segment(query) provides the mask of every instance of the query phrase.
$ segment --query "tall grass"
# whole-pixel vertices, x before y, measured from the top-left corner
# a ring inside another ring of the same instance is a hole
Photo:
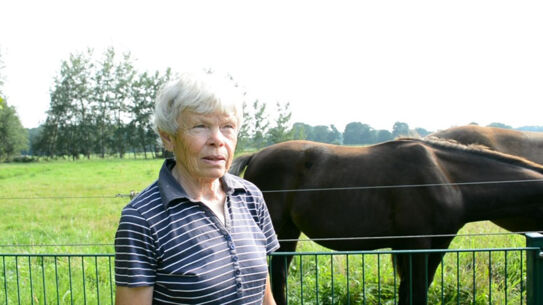
[[[156,179],[162,160],[108,160],[57,161],[23,164],[0,164],[0,254],[58,254],[50,256],[0,256],[0,299],[0,303],[15,304],[42,304],[48,303],[67,304],[108,304],[115,290],[112,284],[112,262],[109,257],[81,256],[67,256],[67,254],[113,254],[112,245],[121,210],[128,202],[130,198],[117,196],[139,191]],[[400,279],[395,278],[391,255],[375,252],[367,255],[317,256],[305,256],[294,259],[289,271],[289,300],[290,304],[355,304],[392,304],[397,297],[395,291]],[[478,253],[445,254],[442,267],[436,271],[436,279],[430,290],[430,304],[490,304],[503,304],[506,296],[510,304],[517,304],[522,297],[520,290],[525,274],[524,257],[518,252],[482,252]],[[516,235],[493,235],[489,236],[460,236],[455,238],[450,247],[456,249],[521,247],[525,245],[524,237]],[[467,224],[459,233],[464,234],[506,232],[489,222]],[[301,241],[297,251],[308,252],[330,251],[310,241]],[[506,275],[508,279],[508,287],[503,286]]]

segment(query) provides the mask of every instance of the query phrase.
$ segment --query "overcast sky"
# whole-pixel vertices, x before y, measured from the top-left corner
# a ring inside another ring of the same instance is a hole
[[[341,132],[347,122],[358,121],[379,129],[391,129],[395,121],[407,122],[409,126],[435,130],[476,122],[483,126],[497,121],[514,127],[543,124],[543,1],[436,1],[195,1],[101,1],[37,1],[1,0],[0,5],[0,53],[5,66],[1,73],[5,78],[4,92],[10,104],[15,106],[25,128],[35,127],[44,122],[49,104],[49,91],[63,59],[90,46],[99,55],[110,45],[119,52],[130,51],[137,62],[138,70],[157,70],[169,66],[178,71],[212,68],[232,74],[252,96],[270,104],[290,102],[294,122],[300,121],[313,125],[335,124]]]

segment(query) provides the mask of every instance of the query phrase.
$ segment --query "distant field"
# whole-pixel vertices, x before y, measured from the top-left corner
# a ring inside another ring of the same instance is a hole
[[[89,251],[98,251],[104,253],[112,251],[112,247],[69,248],[49,247],[5,247],[6,245],[51,244],[108,244],[112,243],[120,212],[129,199],[125,197],[116,198],[116,194],[127,194],[131,191],[139,191],[156,179],[162,160],[104,160],[97,159],[76,161],[57,161],[22,164],[0,164],[0,218],[0,229],[3,233],[0,238],[1,252],[49,253],[54,252],[76,252],[94,253]],[[451,246],[469,248],[476,247],[523,246],[524,237],[508,236],[457,238]],[[460,233],[471,233],[506,232],[488,222],[468,224]],[[318,247],[312,243],[300,242],[301,249],[313,250]]]
[[[112,253],[112,247],[6,247],[7,245],[50,244],[58,245],[73,244],[112,244],[121,209],[130,199],[125,197],[116,198],[116,194],[127,194],[131,191],[140,191],[156,178],[162,160],[83,160],[78,162],[66,161],[58,161],[23,164],[0,164],[0,229],[3,233],[0,238],[0,253]]]

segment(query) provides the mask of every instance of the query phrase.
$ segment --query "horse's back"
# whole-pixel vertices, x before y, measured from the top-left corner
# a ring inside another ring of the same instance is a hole
[[[461,144],[467,145],[476,144],[485,146],[491,149],[513,155],[519,156],[538,163],[543,164],[543,133],[539,132],[529,132],[493,127],[484,127],[476,125],[468,125],[464,126],[454,127],[433,133],[431,136],[447,139],[451,139],[456,141]]]

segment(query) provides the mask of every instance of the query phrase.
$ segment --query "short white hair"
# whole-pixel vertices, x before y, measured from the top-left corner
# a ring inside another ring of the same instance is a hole
[[[212,73],[184,73],[175,81],[169,83],[161,89],[157,96],[155,104],[153,128],[156,132],[163,131],[171,135],[176,135],[179,128],[178,120],[179,116],[184,110],[188,110],[203,114],[207,114],[217,112],[233,115],[237,118],[238,124],[238,130],[241,126],[243,118],[243,110],[242,105],[244,96],[236,85],[231,80],[226,77],[222,78]]]

